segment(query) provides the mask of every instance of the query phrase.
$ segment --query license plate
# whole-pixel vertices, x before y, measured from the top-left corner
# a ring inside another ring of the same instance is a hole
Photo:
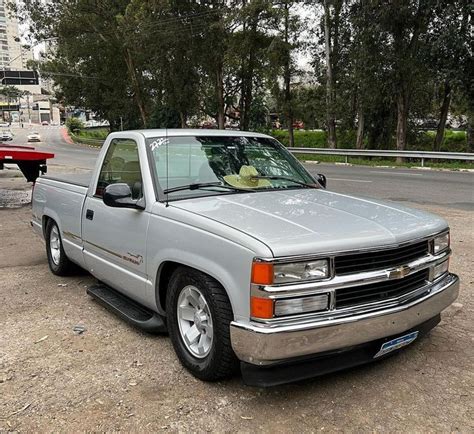
[[[376,358],[384,355],[408,345],[414,341],[417,337],[419,332],[415,331],[408,334],[394,339],[384,343],[381,347],[379,351],[373,357]]]

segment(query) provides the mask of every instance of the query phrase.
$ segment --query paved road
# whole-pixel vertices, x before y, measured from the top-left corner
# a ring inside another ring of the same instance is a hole
[[[365,196],[401,202],[409,202],[421,204],[430,204],[461,209],[474,210],[474,173],[465,172],[409,169],[397,169],[360,166],[343,166],[327,164],[305,164],[311,173],[324,173],[328,179],[328,189],[339,192],[361,196]]]
[[[14,135],[14,139],[11,143],[23,145],[33,146],[39,150],[47,152],[53,152],[55,156],[54,160],[50,160],[51,166],[67,166],[82,169],[89,169],[93,168],[98,154],[98,149],[92,148],[85,146],[70,144],[64,139],[63,131],[63,127],[43,126],[27,126],[24,128],[11,128]],[[33,131],[40,133],[42,143],[27,143],[27,135]],[[54,167],[50,168],[54,171]]]
[[[306,164],[311,173],[324,173],[328,179],[328,188],[338,192],[403,202],[440,205],[451,208],[474,210],[474,173],[434,171],[410,169],[402,169],[380,168],[361,166],[346,166],[326,164]],[[35,145],[38,149],[55,152],[56,156],[52,163],[50,173],[54,172],[57,165],[88,169],[93,168],[97,157],[98,149],[67,143],[64,138],[62,129],[58,127],[30,127],[22,130],[17,128],[13,129],[15,136],[14,144],[26,144],[26,136],[33,129],[37,130],[41,135],[43,142]]]

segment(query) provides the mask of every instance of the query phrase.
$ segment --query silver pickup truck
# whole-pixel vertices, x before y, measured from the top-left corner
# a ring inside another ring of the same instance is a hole
[[[327,190],[324,175],[314,177],[276,140],[264,134],[211,130],[143,130],[109,134],[91,177],[86,180],[77,176],[65,177],[42,176],[37,180],[33,195],[33,228],[45,241],[49,265],[53,274],[66,275],[77,265],[89,271],[99,282],[88,288],[89,295],[133,324],[150,332],[168,332],[180,362],[196,377],[209,381],[228,377],[240,367],[245,383],[262,386],[300,380],[386,357],[424,335],[440,321],[440,313],[458,297],[459,277],[448,272],[450,251],[449,227],[443,219],[428,213],[372,199],[352,197]]]

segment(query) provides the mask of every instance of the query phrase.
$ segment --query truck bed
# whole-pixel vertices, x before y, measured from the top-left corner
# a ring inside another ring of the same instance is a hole
[[[92,172],[88,173],[73,173],[69,174],[49,175],[42,176],[41,178],[55,181],[67,183],[79,186],[88,188],[92,177]]]
[[[32,205],[33,217],[32,223],[35,230],[40,236],[44,236],[44,215],[52,219],[58,224],[63,242],[63,247],[68,257],[83,267],[81,218],[84,203],[92,174],[86,173],[80,174],[64,174],[48,176],[42,176],[38,178],[33,191]]]

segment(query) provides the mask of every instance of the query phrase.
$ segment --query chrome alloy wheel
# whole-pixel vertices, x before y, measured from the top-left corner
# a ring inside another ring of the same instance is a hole
[[[179,295],[177,306],[177,318],[181,337],[188,351],[194,356],[198,358],[203,358],[207,356],[211,349],[213,341],[213,329],[212,318],[208,304],[201,292],[195,286],[189,285],[182,289]]]
[[[56,225],[53,225],[53,226],[50,232],[50,250],[52,261],[53,261],[55,265],[59,265],[60,261],[60,239],[58,229]]]

